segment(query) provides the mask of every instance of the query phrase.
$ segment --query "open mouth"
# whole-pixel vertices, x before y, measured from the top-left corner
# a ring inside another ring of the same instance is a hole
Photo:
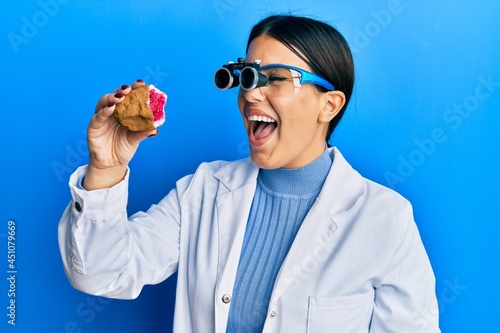
[[[271,135],[277,127],[277,123],[274,119],[264,116],[250,115],[248,118],[251,133],[249,134],[255,141],[260,143],[264,143],[263,139],[264,140],[271,136]]]

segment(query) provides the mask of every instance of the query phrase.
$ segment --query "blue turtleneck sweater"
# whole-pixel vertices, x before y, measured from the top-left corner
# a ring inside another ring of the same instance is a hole
[[[326,150],[321,156],[306,166],[294,169],[260,170],[257,181],[257,186],[249,216],[246,229],[232,297],[227,329],[227,333],[262,332],[275,279],[301,225],[306,215],[312,206],[320,191],[333,161]]]

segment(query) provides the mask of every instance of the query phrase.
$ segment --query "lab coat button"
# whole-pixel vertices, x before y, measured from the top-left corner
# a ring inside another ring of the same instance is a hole
[[[79,212],[81,212],[82,208],[79,202],[75,202],[75,209]]]
[[[231,296],[227,294],[224,294],[222,297],[222,299],[223,303],[227,303],[226,304],[230,302],[231,300]]]
[[[269,315],[271,319],[272,318],[275,318],[276,316],[276,312],[275,311],[271,311]]]

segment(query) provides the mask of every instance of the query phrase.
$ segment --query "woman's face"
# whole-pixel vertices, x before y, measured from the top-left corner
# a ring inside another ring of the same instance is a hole
[[[325,107],[325,97],[310,84],[302,84],[298,92],[293,91],[289,94],[273,94],[272,87],[264,87],[246,91],[241,89],[238,98],[238,104],[247,132],[250,148],[250,156],[254,163],[264,169],[287,168],[295,168],[303,166],[318,158],[324,151],[326,144],[325,140],[328,123],[321,115]],[[261,60],[261,66],[272,64],[283,64],[298,67],[308,71],[312,71],[309,66],[282,43],[275,39],[266,35],[262,35],[254,39],[249,46],[245,61],[253,63],[256,59]]]

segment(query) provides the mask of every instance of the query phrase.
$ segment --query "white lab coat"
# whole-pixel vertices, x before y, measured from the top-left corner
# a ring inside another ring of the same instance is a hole
[[[136,298],[145,284],[156,284],[178,271],[174,323],[174,332],[225,332],[231,297],[247,221],[256,186],[258,168],[248,159],[229,163],[221,161],[201,164],[195,173],[179,180],[175,188],[165,198],[145,212],[139,212],[128,218],[126,213],[128,178],[110,189],[86,191],[77,186],[86,169],[82,166],[71,176],[70,185],[73,199],[65,211],[59,226],[59,242],[65,270],[73,286],[86,293],[116,298]],[[303,223],[276,279],[268,309],[263,309],[267,314],[263,332],[321,332],[363,332],[380,333],[439,332],[434,276],[415,223],[410,203],[395,192],[361,177],[346,161],[336,148],[329,148],[334,160],[322,190]]]

